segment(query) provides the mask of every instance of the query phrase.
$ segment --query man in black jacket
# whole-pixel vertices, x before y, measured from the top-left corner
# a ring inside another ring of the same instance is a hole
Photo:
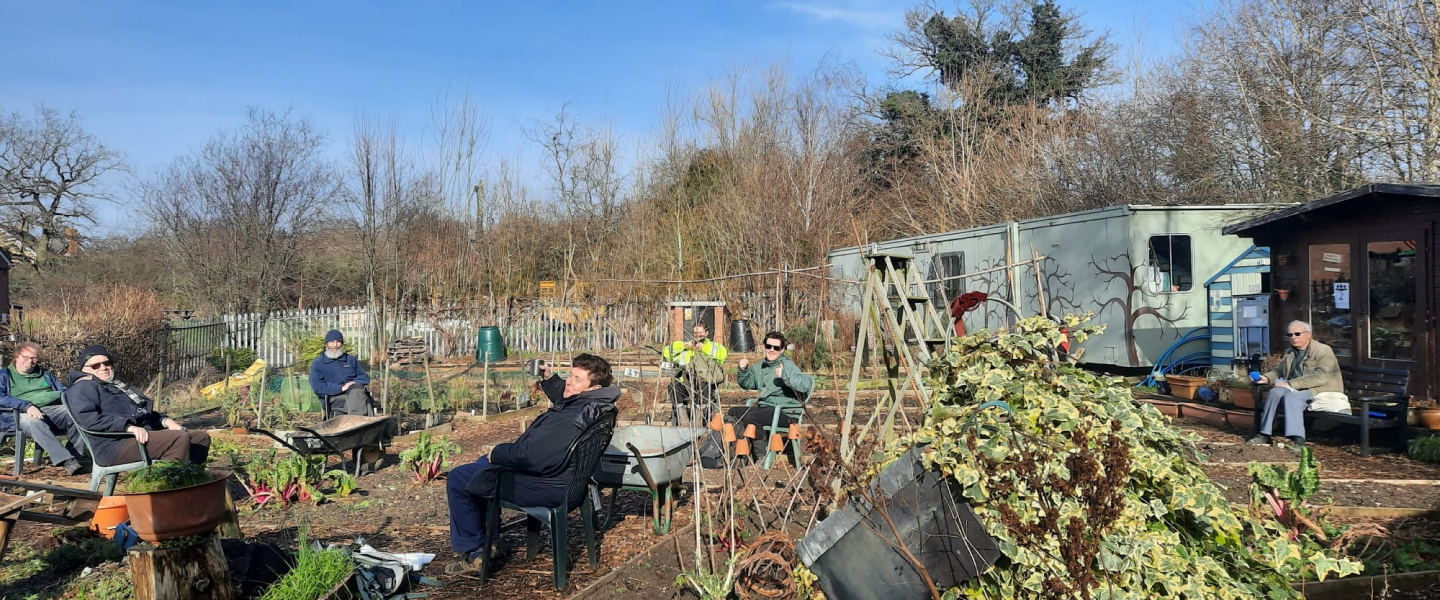
[[[74,380],[65,394],[68,405],[76,422],[85,429],[100,432],[129,432],[133,438],[94,437],[90,439],[96,464],[106,466],[140,461],[139,444],[145,444],[149,457],[154,460],[177,460],[203,464],[208,456],[210,437],[206,431],[187,431],[175,420],[154,411],[152,401],[138,390],[118,380],[109,354],[103,346],[94,345],[82,351],[79,362],[83,374]]]
[[[455,570],[473,568],[485,541],[484,521],[487,500],[496,496],[500,469],[515,471],[514,502],[522,506],[555,506],[564,501],[570,477],[565,453],[588,426],[599,418],[616,410],[614,403],[622,393],[613,383],[610,364],[602,357],[582,353],[573,359],[569,378],[554,377],[548,366],[542,366],[540,386],[553,405],[548,411],[542,414],[514,442],[496,445],[488,456],[481,456],[475,462],[458,467],[446,474],[452,550],[464,556],[464,564],[458,565]]]

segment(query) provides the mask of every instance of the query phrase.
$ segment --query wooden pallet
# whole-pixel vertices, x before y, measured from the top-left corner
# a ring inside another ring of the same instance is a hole
[[[433,362],[433,357],[429,351],[428,345],[422,338],[403,338],[391,341],[387,348],[387,358],[392,364],[411,365],[418,365]]]

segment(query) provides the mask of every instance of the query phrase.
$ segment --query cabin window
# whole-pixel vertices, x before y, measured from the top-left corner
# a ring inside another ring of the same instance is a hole
[[[932,275],[929,279],[936,280],[963,274],[965,272],[963,252],[941,253],[932,261]],[[927,285],[928,291],[934,304],[943,311],[947,302],[965,293],[964,279],[951,279]]]
[[[1193,259],[1191,237],[1187,235],[1157,235],[1149,237],[1149,264],[1158,271],[1161,292],[1189,292],[1193,285]]]

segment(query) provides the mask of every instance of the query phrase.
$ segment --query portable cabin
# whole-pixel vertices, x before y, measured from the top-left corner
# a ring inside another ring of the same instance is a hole
[[[1105,332],[1084,342],[1082,360],[1087,364],[1120,367],[1149,367],[1187,333],[1210,325],[1211,303],[1206,283],[1253,249],[1250,241],[1222,234],[1222,228],[1277,208],[1271,205],[1166,206],[1124,205],[874,243],[864,251],[909,252],[926,280],[926,291],[943,315],[949,299],[973,290],[1010,301],[1027,317],[1039,314],[1042,291],[1047,315],[1094,312],[1093,324],[1105,324]],[[1018,318],[1000,303],[988,302],[963,317],[967,332],[1008,326]],[[862,281],[865,267],[862,248],[850,247],[830,252],[826,259],[833,277]],[[858,285],[833,285],[832,302],[859,313],[863,288]],[[1197,355],[1197,363],[1208,367],[1213,351],[1202,338],[1175,350],[1176,355]],[[1038,255],[1039,273],[1029,264]],[[946,279],[960,274],[971,274],[963,279]]]

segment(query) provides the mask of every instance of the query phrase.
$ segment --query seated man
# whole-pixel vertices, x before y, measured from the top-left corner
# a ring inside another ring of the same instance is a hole
[[[1314,408],[1312,404],[1318,396],[1344,395],[1344,389],[1338,362],[1332,349],[1327,345],[1314,340],[1310,324],[1300,321],[1292,321],[1286,328],[1291,347],[1286,349],[1277,370],[1263,374],[1257,382],[1263,384],[1274,382],[1274,386],[1261,402],[1260,433],[1247,442],[1254,445],[1269,445],[1272,441],[1272,425],[1278,409],[1283,406],[1285,417],[1285,436],[1295,444],[1297,450],[1305,444],[1303,411]]]
[[[723,364],[729,352],[723,345],[709,339],[708,326],[698,321],[692,329],[694,339],[690,341],[676,341],[664,347],[662,354],[663,360],[673,363],[680,368],[667,389],[667,395],[672,405],[672,425],[678,425],[683,406],[689,406],[692,401],[702,410],[697,420],[704,423],[709,419],[711,408],[718,403],[717,390],[720,382],[712,382],[717,379],[723,382]],[[699,358],[699,354],[712,360],[707,367],[700,366],[706,358]]]
[[[18,345],[12,365],[0,371],[0,408],[21,408],[18,426],[29,439],[33,439],[56,466],[63,467],[70,476],[79,473],[85,468],[77,458],[82,454],[73,421],[60,401],[60,393],[67,390],[50,371],[38,365],[40,349],[36,343],[25,342]],[[16,426],[10,412],[0,412],[0,431],[14,431]],[[60,443],[58,435],[66,435],[66,442]]]
[[[758,391],[758,398],[753,405],[734,407],[726,413],[730,420],[736,422],[737,431],[743,433],[747,425],[756,424],[756,436],[763,439],[765,432],[763,428],[771,424],[774,417],[774,407],[762,406],[765,401],[782,397],[804,403],[814,386],[814,378],[805,374],[787,357],[783,355],[787,344],[784,335],[778,332],[769,332],[763,340],[764,360],[754,365],[748,365],[748,359],[740,359],[736,382],[744,389]],[[782,412],[778,425],[783,428],[788,426],[792,421]]]
[[[310,368],[309,382],[314,392],[326,406],[332,416],[345,415],[369,416],[371,412],[371,401],[367,386],[370,380],[359,359],[345,352],[343,336],[339,330],[330,330],[325,337],[325,351],[315,358]]]
[[[488,500],[497,494],[499,471],[503,468],[516,472],[514,502],[523,506],[555,506],[564,500],[569,479],[566,451],[589,425],[606,414],[617,410],[614,404],[622,392],[613,383],[611,368],[605,358],[582,353],[573,359],[569,378],[556,378],[548,365],[542,365],[540,386],[552,403],[551,408],[539,416],[514,442],[496,445],[488,456],[480,456],[475,462],[457,467],[448,473],[446,485],[450,520],[451,549],[463,556],[463,562],[449,565],[446,571],[457,572],[475,569],[486,542],[485,517]]]
[[[81,351],[79,362],[83,374],[75,378],[66,394],[72,415],[78,425],[88,430],[99,432],[129,432],[133,438],[124,438],[92,436],[90,440],[96,465],[114,465],[140,461],[139,444],[145,444],[148,455],[152,460],[174,460],[202,464],[207,460],[211,439],[206,431],[187,431],[177,421],[154,411],[151,399],[116,378],[113,363],[104,347],[95,344]]]

